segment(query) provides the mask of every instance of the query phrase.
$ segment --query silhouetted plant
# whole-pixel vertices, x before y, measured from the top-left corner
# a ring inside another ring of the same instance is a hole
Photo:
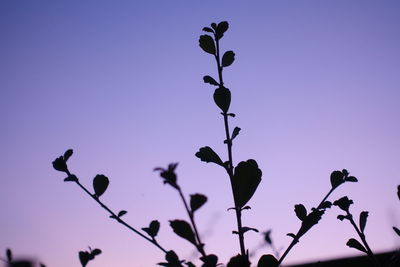
[[[2,261],[8,265],[6,266],[13,267],[32,267],[34,266],[32,262],[28,260],[15,260],[13,256],[12,250],[9,248],[7,248],[6,251],[6,258],[0,258],[0,261]],[[39,266],[42,267],[46,267],[43,263],[39,263]]]
[[[250,159],[234,164],[233,155],[233,142],[240,132],[241,128],[235,127],[230,131],[230,119],[236,117],[235,113],[230,112],[230,106],[232,98],[232,92],[226,86],[223,77],[223,71],[235,62],[235,53],[231,50],[221,53],[220,42],[230,25],[224,21],[217,24],[213,23],[208,27],[202,28],[205,33],[199,37],[199,45],[202,50],[214,58],[216,64],[218,79],[214,79],[210,74],[203,77],[203,81],[215,87],[213,95],[213,99],[221,114],[223,119],[225,138],[223,142],[226,146],[227,152],[227,160],[223,160],[210,146],[201,147],[195,155],[202,161],[215,164],[223,168],[228,176],[232,194],[234,206],[227,210],[235,210],[237,228],[232,233],[238,235],[239,249],[238,254],[230,259],[226,266],[230,267],[250,267],[249,252],[245,243],[245,233],[250,231],[259,232],[254,228],[243,225],[242,211],[250,208],[248,204],[255,193],[262,179],[262,173],[255,159]],[[94,200],[110,215],[109,217],[129,229],[155,246],[165,254],[165,262],[158,263],[158,265],[172,267],[181,267],[185,265],[191,267],[196,265],[181,258],[172,250],[168,250],[162,247],[156,238],[160,228],[160,222],[156,220],[151,221],[148,226],[141,228],[142,232],[133,227],[121,218],[127,213],[126,209],[116,212],[112,211],[100,198],[107,190],[109,183],[109,178],[101,174],[96,175],[93,180],[93,193],[81,184],[77,176],[70,172],[67,162],[74,152],[70,148],[61,156],[55,159],[52,164],[55,170],[62,172],[66,174],[65,182],[72,182],[76,184]],[[158,167],[153,170],[158,172],[164,184],[171,186],[178,194],[190,221],[179,219],[170,220],[169,224],[175,234],[191,243],[200,254],[201,267],[215,267],[219,265],[217,254],[207,254],[196,225],[195,212],[207,202],[207,197],[199,193],[191,194],[188,202],[178,182],[176,170],[178,163],[171,163],[165,168]],[[309,212],[303,204],[294,205],[294,211],[301,223],[297,232],[286,234],[293,239],[282,255],[278,260],[279,252],[273,245],[269,230],[263,234],[265,242],[270,245],[275,255],[266,254],[261,256],[257,263],[257,267],[277,267],[281,264],[292,249],[309,230],[318,224],[324,214],[333,204],[327,199],[339,186],[347,182],[357,182],[357,178],[350,176],[348,170],[344,169],[340,171],[333,171],[330,176],[331,188],[317,206],[311,208]],[[365,240],[364,231],[366,224],[368,212],[361,212],[360,217],[360,227],[356,225],[349,211],[352,201],[345,197],[334,202],[334,204],[346,212],[346,215],[338,215],[339,220],[347,219],[352,223],[363,242],[364,246],[355,239],[350,239],[348,245],[364,252],[373,258],[373,254]],[[102,251],[94,249],[89,251],[80,251],[79,256],[82,266],[87,266],[85,265]],[[395,227],[393,228],[400,236],[400,230]]]

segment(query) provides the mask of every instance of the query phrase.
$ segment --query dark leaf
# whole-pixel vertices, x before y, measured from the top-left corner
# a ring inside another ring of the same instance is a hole
[[[226,31],[228,30],[229,26],[228,22],[226,21],[222,21],[224,22],[221,22],[217,25],[216,30],[216,35],[217,39],[221,39]]]
[[[236,137],[237,137],[241,129],[242,128],[236,127],[235,127],[232,133],[231,140],[232,140]]]
[[[242,227],[241,230],[244,234],[245,233],[249,231],[259,232],[259,230],[254,228],[248,227]]]
[[[262,171],[259,169],[256,161],[252,159],[248,159],[250,160],[240,162],[236,167],[234,171],[234,175],[232,180],[235,203],[237,207],[241,208],[246,205],[246,204],[252,197],[261,181]]]
[[[345,177],[347,177],[349,174],[350,173],[346,170],[348,169],[343,169],[342,172]]]
[[[250,263],[247,256],[245,255],[243,256],[238,254],[238,255],[231,258],[227,265],[227,267],[250,267]]]
[[[207,199],[208,198],[204,195],[200,194],[192,194],[194,195],[190,195],[190,203],[191,211],[194,212],[206,203]]]
[[[331,208],[332,204],[330,201],[326,201],[324,202],[320,205],[321,210],[322,209]]]
[[[178,163],[172,163],[170,164],[169,164],[167,169],[162,168],[160,167],[154,168],[154,171],[160,171],[160,175],[164,180],[164,184],[169,184],[176,189],[180,188],[179,187],[177,183],[177,176],[175,172],[176,166],[177,168]]]
[[[267,254],[269,255],[264,255],[260,258],[258,262],[257,267],[277,267],[278,265],[278,261],[273,255]]]
[[[296,235],[292,233],[288,233],[287,236],[289,236],[295,239],[296,237]]]
[[[108,217],[110,217],[110,218],[114,219],[118,219],[116,216],[112,215]]]
[[[353,205],[353,201],[346,196],[344,197],[343,197],[335,201],[334,201],[333,205],[337,206],[341,209],[347,212],[349,211],[349,208],[352,203]]]
[[[210,83],[208,84],[219,86],[219,84],[215,79],[210,76],[207,75],[203,77],[204,84],[205,83]]]
[[[57,158],[52,162],[53,167],[55,170],[68,173],[68,168],[66,163],[63,157],[64,156],[61,156]]]
[[[350,182],[358,182],[358,179],[357,178],[353,176],[348,176],[350,177],[346,177],[345,180],[345,181]]]
[[[342,221],[345,219],[348,219],[348,216],[344,215],[338,215],[337,218],[338,219]]]
[[[400,201],[400,185],[398,185],[397,189],[397,191],[398,189],[397,194]]]
[[[349,239],[347,243],[345,244],[351,248],[354,248],[360,251],[367,253],[367,252],[363,245],[357,240],[353,238]]]
[[[10,248],[7,248],[6,251],[6,257],[8,262],[10,262],[14,259],[13,258],[12,252]]]
[[[272,243],[271,234],[272,230],[268,230],[268,231],[263,233],[264,237],[264,241],[268,244],[271,245]]]
[[[188,267],[197,267],[191,262],[185,262],[185,263],[187,266]]]
[[[180,262],[179,258],[176,253],[172,250],[166,253],[165,259],[166,259],[168,263],[173,264],[178,264],[180,267],[181,260]]]
[[[307,215],[307,211],[303,204],[297,204],[296,206],[295,204],[295,208],[294,210],[296,214],[297,217],[302,221],[304,221],[306,219]]]
[[[90,253],[94,256],[96,256],[101,254],[103,252],[101,250],[96,248],[97,249],[95,249]]]
[[[179,236],[187,240],[193,244],[196,245],[196,243],[195,236],[191,227],[190,224],[183,220],[172,220],[174,221],[170,221],[170,225],[175,233]]]
[[[203,161],[208,163],[210,162],[215,163],[221,166],[223,166],[223,163],[221,159],[216,152],[212,151],[214,150],[208,146],[198,149],[200,150],[194,155]]]
[[[400,235],[400,229],[396,228],[398,227],[393,227],[393,229],[396,233],[399,237]]]
[[[212,29],[216,30],[217,28],[217,24],[215,23],[211,23],[211,25]]]
[[[234,62],[235,58],[235,53],[232,51],[228,51],[226,52],[225,52],[222,58],[222,65],[223,67],[227,67],[231,65]]]
[[[40,263],[40,267],[46,267],[46,265],[42,263]]]
[[[367,222],[368,212],[369,211],[362,211],[360,214],[360,219],[359,217],[360,222],[359,220],[360,228],[361,232],[364,233],[364,230]]]
[[[205,263],[201,266],[203,267],[215,267],[217,265],[218,261],[218,257],[216,255],[212,254],[208,255],[206,257],[202,257],[200,258],[203,263]]]
[[[220,87],[216,89],[213,95],[214,101],[219,108],[225,113],[227,113],[229,109],[231,101],[231,93],[229,89],[222,87]]]
[[[211,28],[207,27],[204,27],[202,30],[206,32],[214,33],[212,32],[214,32]]]
[[[68,149],[64,154],[63,157],[65,162],[67,162],[70,157],[72,156],[73,152],[73,150],[72,149]]]
[[[109,184],[109,180],[106,176],[102,175],[96,175],[94,179],[93,180],[93,186],[95,193],[96,196],[99,197],[105,192]]]
[[[128,213],[126,212],[128,211],[122,210],[120,211],[119,212],[117,216],[120,217]]]
[[[343,177],[344,179],[344,175],[341,171],[337,171],[337,170],[331,173],[330,179],[332,187],[333,188],[335,188],[344,182]]]
[[[142,230],[146,232],[149,236],[153,237],[153,238],[157,236],[158,233],[160,228],[160,224],[159,221],[155,220],[154,220],[148,225],[150,226],[146,228],[142,228]]]
[[[90,257],[90,256],[89,252],[85,251],[80,251],[79,254],[79,259],[82,266],[83,267],[85,267],[89,261]]]
[[[75,175],[71,174],[71,175],[64,179],[64,182],[77,182],[78,180],[78,179]]]
[[[302,224],[297,234],[298,239],[299,238],[302,236],[314,226],[321,220],[323,213],[324,215],[325,210],[321,209],[312,209],[312,210],[302,222]]]
[[[215,55],[216,51],[215,45],[214,41],[212,37],[208,35],[201,35],[199,39],[199,45],[203,50],[204,51],[210,54],[211,54]]]

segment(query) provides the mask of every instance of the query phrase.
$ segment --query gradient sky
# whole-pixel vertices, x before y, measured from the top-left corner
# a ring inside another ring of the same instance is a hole
[[[178,179],[186,194],[205,193],[210,201],[197,213],[198,225],[208,252],[219,254],[222,263],[238,252],[237,237],[230,233],[236,228],[234,214],[225,210],[233,205],[228,179],[221,167],[201,162],[194,155],[200,147],[208,145],[226,159],[222,118],[212,99],[213,88],[202,83],[202,75],[216,75],[213,58],[197,46],[202,27],[226,19],[232,26],[222,41],[222,49],[236,51],[236,62],[225,71],[225,82],[232,92],[231,111],[238,115],[230,124],[243,128],[234,145],[234,162],[255,158],[263,172],[263,180],[250,204],[253,209],[244,213],[244,224],[262,231],[272,228],[276,247],[285,248],[292,239],[285,234],[297,231],[300,224],[293,211],[294,204],[303,203],[309,209],[317,204],[330,188],[329,175],[333,170],[346,168],[360,180],[358,184],[346,184],[336,191],[331,200],[347,195],[355,201],[352,209],[356,215],[364,209],[370,212],[366,234],[373,251],[380,252],[399,248],[400,242],[392,230],[392,226],[400,227],[400,204],[396,197],[396,187],[400,182],[399,168],[400,164],[400,1],[341,0],[333,1],[151,1],[38,1],[1,0],[0,5],[0,100],[1,146],[0,211],[0,253],[10,246],[16,256],[36,257],[51,267],[79,266],[77,252],[91,246],[104,250],[89,266],[153,266],[163,259],[163,254],[153,246],[109,219],[107,214],[74,184],[63,182],[63,174],[52,169],[51,162],[70,147],[76,152],[69,162],[70,168],[90,189],[92,178],[98,173],[108,175],[112,183],[102,198],[114,210],[127,209],[125,219],[139,229],[157,218],[161,223],[159,242],[188,260],[196,256],[191,245],[173,234],[167,220],[188,219],[176,193],[162,182],[152,168],[178,162]],[[287,258],[286,264],[360,254],[344,245],[348,239],[357,236],[349,224],[335,219],[340,211],[334,207],[324,217],[320,224],[304,237]],[[246,245],[251,249],[258,246],[262,237],[252,232],[246,236]],[[272,253],[267,247],[257,253]]]

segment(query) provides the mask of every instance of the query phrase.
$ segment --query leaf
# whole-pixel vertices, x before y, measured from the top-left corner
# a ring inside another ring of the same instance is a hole
[[[304,221],[306,219],[307,215],[307,211],[303,204],[297,204],[296,206],[295,204],[295,208],[294,210],[296,214],[297,217],[302,221]]]
[[[96,248],[97,249],[95,249],[90,253],[94,256],[96,256],[101,254],[103,252],[101,250]]]
[[[238,254],[238,255],[231,258],[227,265],[227,267],[250,267],[250,263],[248,259],[247,255],[241,256],[243,255]]]
[[[330,201],[324,201],[320,206],[321,209],[331,208],[332,204]]]
[[[153,237],[153,238],[157,236],[158,233],[160,228],[160,224],[159,221],[155,220],[154,220],[148,225],[150,226],[146,228],[142,228],[142,230],[146,232],[149,236]]]
[[[289,236],[293,238],[294,240],[296,237],[297,236],[293,233],[288,233],[287,236]]]
[[[196,246],[196,242],[194,233],[190,225],[190,224],[183,220],[172,220],[174,221],[170,221],[170,225],[175,233],[179,236],[187,240]]]
[[[263,233],[264,237],[264,240],[267,244],[272,245],[272,241],[271,234],[272,230],[268,230],[268,231]]]
[[[338,219],[342,221],[345,219],[348,219],[348,216],[344,215],[338,215],[337,218]]]
[[[242,227],[241,230],[244,234],[245,233],[249,231],[259,232],[259,230],[255,228],[247,227]]]
[[[364,230],[367,222],[368,212],[369,211],[362,211],[360,214],[360,219],[359,217],[360,222],[359,220],[360,228],[361,232],[364,233]]]
[[[93,186],[95,193],[96,196],[99,197],[105,192],[109,184],[109,180],[106,176],[102,175],[96,175],[94,179],[93,180]]]
[[[353,176],[348,176],[350,177],[346,177],[345,180],[345,181],[350,182],[358,182],[358,179],[357,178]]]
[[[228,51],[226,52],[225,52],[222,58],[222,65],[223,67],[227,67],[231,65],[234,62],[235,58],[235,53],[232,51]]]
[[[396,233],[399,237],[400,235],[400,231],[397,227],[393,227],[393,229]]]
[[[73,182],[71,181],[76,182],[78,181],[78,179],[75,175],[71,174],[71,175],[64,179],[64,182]]]
[[[85,267],[89,261],[90,256],[89,252],[85,251],[80,251],[79,254],[79,259],[82,266],[83,267]]]
[[[214,55],[216,54],[216,50],[214,41],[212,37],[208,35],[201,35],[199,39],[199,46],[207,53]]]
[[[363,245],[357,240],[353,238],[349,239],[347,243],[345,244],[351,248],[354,248],[360,251],[367,253],[367,252]]]
[[[344,174],[340,171],[336,171],[338,170],[334,171],[333,171],[330,176],[330,180],[331,182],[332,188],[336,188],[338,186],[342,183],[343,183]]]
[[[219,86],[219,84],[215,79],[208,75],[204,76],[203,79],[204,83],[208,83],[212,85]]]
[[[122,216],[128,213],[127,212],[126,210],[123,210],[119,211],[119,212],[117,216],[119,217],[123,217]]]
[[[214,33],[212,32],[214,32],[211,28],[207,27],[204,27],[202,30],[206,32]]]
[[[208,146],[198,149],[200,150],[194,155],[203,161],[209,163],[211,162],[217,164],[221,166],[223,166],[223,163],[221,159],[216,152],[212,151],[214,150]]]
[[[190,204],[191,210],[193,213],[202,206],[206,203],[207,199],[208,198],[204,195],[200,194],[192,194],[194,195],[190,195]]]
[[[214,101],[219,108],[225,113],[227,113],[229,109],[231,101],[231,94],[230,90],[224,87],[220,87],[215,90],[213,95]]]
[[[237,137],[241,129],[242,128],[236,127],[235,127],[232,133],[231,140],[232,140],[236,137]]]
[[[228,22],[227,21],[223,21],[219,23],[216,28],[216,35],[217,39],[221,39],[226,31],[228,30],[229,26]]]
[[[216,255],[212,254],[200,258],[201,260],[204,264],[201,266],[208,267],[217,266],[218,261],[218,257]]]
[[[256,161],[252,159],[248,159],[250,160],[240,162],[236,167],[234,171],[234,175],[232,181],[235,204],[237,207],[241,208],[246,205],[247,202],[251,199],[255,192],[258,186],[261,181],[262,171],[259,169]]]
[[[12,252],[10,248],[7,248],[6,251],[6,256],[7,260],[9,263],[12,262],[13,258]]]
[[[65,162],[67,162],[68,159],[72,156],[73,152],[73,151],[72,149],[68,149],[64,154],[63,157]]]
[[[397,191],[398,189],[397,194],[400,201],[400,185],[398,185],[397,189]]]
[[[64,156],[61,156],[57,158],[52,162],[52,165],[55,170],[68,173],[68,168],[66,163],[63,157]]]
[[[258,262],[257,267],[278,267],[278,261],[273,255],[270,254],[261,256]]]

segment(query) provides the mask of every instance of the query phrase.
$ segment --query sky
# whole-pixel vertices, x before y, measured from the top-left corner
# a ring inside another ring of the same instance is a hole
[[[331,202],[347,194],[354,202],[351,208],[357,218],[361,211],[369,211],[366,235],[373,252],[382,252],[400,248],[400,239],[393,233],[392,226],[400,227],[400,204],[395,193],[400,180],[398,169],[400,161],[400,52],[400,2],[395,0],[279,1],[98,1],[55,1],[1,0],[0,5],[0,121],[1,125],[0,152],[1,175],[0,180],[0,255],[5,255],[5,248],[11,248],[15,256],[34,258],[49,266],[64,267],[79,266],[78,252],[90,246],[104,251],[88,266],[154,266],[165,257],[160,250],[108,218],[108,214],[74,184],[63,182],[63,174],[54,170],[50,163],[71,147],[75,153],[69,161],[70,170],[92,191],[92,178],[97,174],[108,175],[111,184],[101,199],[113,210],[127,210],[126,221],[139,230],[157,218],[161,224],[158,240],[166,248],[173,249],[183,258],[195,261],[197,255],[190,243],[176,236],[169,227],[169,219],[188,219],[178,195],[171,187],[165,186],[153,168],[178,162],[178,180],[185,194],[201,193],[208,196],[208,202],[196,214],[197,224],[207,252],[218,254],[223,264],[239,251],[238,238],[230,233],[236,228],[234,214],[226,210],[233,205],[228,177],[220,167],[202,162],[194,156],[200,147],[211,146],[225,161],[227,157],[222,116],[212,100],[213,88],[201,80],[204,75],[217,76],[214,59],[199,48],[198,41],[202,28],[213,22],[228,21],[231,26],[221,42],[221,49],[235,51],[237,60],[224,71],[224,81],[232,93],[231,111],[237,115],[229,123],[242,129],[234,144],[234,163],[254,158],[263,172],[261,184],[249,204],[253,208],[243,214],[243,224],[264,231],[271,229],[274,243],[282,252],[292,240],[285,234],[297,231],[300,223],[293,210],[294,205],[301,203],[309,209],[318,204],[330,188],[329,174],[333,171],[345,168],[360,181],[342,186],[330,197]],[[331,208],[317,226],[304,236],[284,262],[290,264],[358,255],[357,251],[345,245],[348,239],[357,237],[350,224],[336,219],[340,209]],[[254,264],[260,255],[272,253],[268,247],[255,250],[263,240],[259,234],[251,232],[246,235],[246,246],[258,256],[251,259]]]

